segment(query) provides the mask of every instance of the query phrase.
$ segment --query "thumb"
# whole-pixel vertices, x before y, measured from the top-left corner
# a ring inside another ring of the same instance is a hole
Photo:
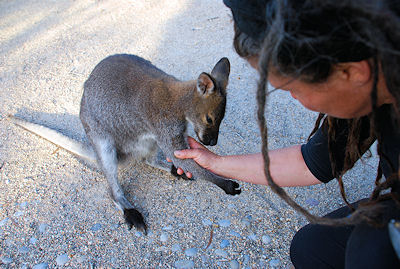
[[[197,157],[197,150],[195,149],[185,149],[183,150],[179,150],[174,152],[175,157],[179,158],[180,159],[184,159],[193,158]]]
[[[205,148],[202,144],[197,141],[192,137],[188,136],[188,143],[190,148],[193,149],[205,149]]]

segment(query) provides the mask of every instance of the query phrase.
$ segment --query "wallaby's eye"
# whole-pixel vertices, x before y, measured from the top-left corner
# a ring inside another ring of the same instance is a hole
[[[213,122],[211,118],[209,117],[211,116],[206,115],[206,120],[208,124],[212,124]]]

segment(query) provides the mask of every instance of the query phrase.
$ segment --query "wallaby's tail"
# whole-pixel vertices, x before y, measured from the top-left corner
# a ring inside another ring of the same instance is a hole
[[[9,114],[8,118],[17,125],[39,136],[60,147],[88,161],[92,162],[96,162],[96,155],[93,149],[85,146],[85,145],[66,136],[54,130],[44,126],[26,121],[15,116]]]

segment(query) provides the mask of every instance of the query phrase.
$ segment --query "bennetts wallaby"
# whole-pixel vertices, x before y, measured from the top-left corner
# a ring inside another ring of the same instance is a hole
[[[215,66],[210,74],[202,72],[196,80],[182,82],[160,70],[148,61],[133,55],[113,55],[102,60],[94,69],[84,85],[84,90],[81,102],[80,119],[93,149],[87,149],[54,131],[42,126],[30,123],[14,117],[15,123],[86,159],[96,159],[108,182],[112,198],[123,213],[126,221],[130,227],[134,226],[138,229],[146,232],[147,228],[142,215],[126,198],[117,178],[117,170],[119,162],[129,157],[134,157],[158,168],[170,171],[176,176],[176,167],[180,167],[185,171],[191,171],[193,177],[210,181],[220,187],[228,194],[235,195],[240,193],[239,184],[233,181],[222,178],[202,168],[190,159],[183,160],[175,158],[173,151],[188,148],[186,129],[189,121],[192,125],[199,140],[206,145],[216,145],[220,124],[224,116],[226,103],[226,90],[230,69],[230,64],[227,58],[222,58]],[[164,162],[166,157],[172,160],[173,165]]]

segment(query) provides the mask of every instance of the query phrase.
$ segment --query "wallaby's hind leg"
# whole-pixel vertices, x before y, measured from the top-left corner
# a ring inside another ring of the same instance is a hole
[[[109,139],[101,138],[92,138],[93,144],[98,156],[98,161],[107,179],[110,189],[111,195],[113,199],[116,204],[124,214],[125,219],[130,229],[134,226],[138,229],[146,233],[147,228],[143,217],[141,213],[135,209],[132,205],[126,198],[120,185],[118,181],[117,174],[118,165],[117,152],[113,140]]]

